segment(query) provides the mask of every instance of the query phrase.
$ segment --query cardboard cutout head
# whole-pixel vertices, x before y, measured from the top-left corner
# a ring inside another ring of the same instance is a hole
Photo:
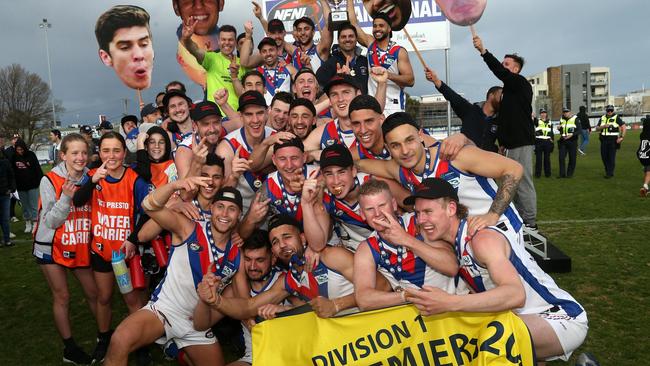
[[[119,5],[108,10],[98,18],[95,29],[95,33],[99,47],[99,58],[107,66],[113,68],[117,75],[124,84],[130,88],[139,90],[148,88],[151,83],[151,75],[153,66],[154,52],[152,44],[152,38],[149,26],[149,14],[140,7],[128,5]]]
[[[475,24],[481,17],[485,9],[488,0],[436,0],[437,4],[448,20],[454,24],[461,26],[469,26]]]
[[[412,7],[411,0],[362,0],[365,8],[372,18],[374,18],[380,13],[386,13],[391,20],[391,27],[393,31],[399,31],[404,28],[410,17],[412,12]]]
[[[187,24],[190,20],[199,19],[194,32],[199,35],[206,35],[215,29],[218,23],[219,18],[219,14],[223,9],[225,0],[172,0],[172,2],[175,14],[181,17],[183,24]]]

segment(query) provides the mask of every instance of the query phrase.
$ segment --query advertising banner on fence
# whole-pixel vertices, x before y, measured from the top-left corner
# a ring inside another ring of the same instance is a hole
[[[451,313],[426,317],[421,316],[414,306],[407,305],[335,318],[321,319],[312,312],[265,321],[253,327],[253,359],[256,366],[302,365],[319,366],[351,366],[356,365],[387,366],[480,365],[510,365],[533,366],[534,360],[532,344],[528,330],[522,320],[511,312],[488,314]]]
[[[445,49],[450,47],[450,28],[449,23],[434,0],[411,0],[410,5],[411,14],[406,28],[420,51],[439,49]],[[264,0],[262,6],[267,19],[279,19],[283,21],[288,35],[287,40],[294,41],[290,35],[294,21],[305,16],[309,17],[320,24],[319,30],[325,28],[325,21],[318,2],[301,0]],[[372,34],[372,18],[369,12],[374,12],[372,5],[373,0],[354,0],[354,5],[356,16],[366,33]],[[393,32],[392,39],[409,51],[413,50],[403,31]],[[408,7],[408,0],[386,0],[387,6]],[[346,0],[335,1],[338,9],[346,10]],[[315,38],[317,41],[320,37],[318,33]]]

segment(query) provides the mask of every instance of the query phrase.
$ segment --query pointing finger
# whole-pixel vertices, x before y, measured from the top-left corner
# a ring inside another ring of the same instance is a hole
[[[315,170],[310,173],[309,178],[313,178],[317,177],[320,171],[320,167],[317,167]]]

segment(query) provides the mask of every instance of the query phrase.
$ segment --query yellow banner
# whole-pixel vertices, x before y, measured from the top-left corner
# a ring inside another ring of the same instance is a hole
[[[522,320],[511,312],[491,313],[450,313],[426,317],[421,316],[414,306],[407,305],[330,319],[320,319],[312,312],[262,322],[253,328],[253,358],[255,366],[344,366],[360,365],[381,366],[517,365],[531,366],[535,364],[529,332]]]

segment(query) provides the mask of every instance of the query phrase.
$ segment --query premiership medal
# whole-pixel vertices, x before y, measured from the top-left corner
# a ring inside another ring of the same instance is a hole
[[[262,181],[259,179],[255,179],[253,183],[254,187],[259,189],[262,185]]]

